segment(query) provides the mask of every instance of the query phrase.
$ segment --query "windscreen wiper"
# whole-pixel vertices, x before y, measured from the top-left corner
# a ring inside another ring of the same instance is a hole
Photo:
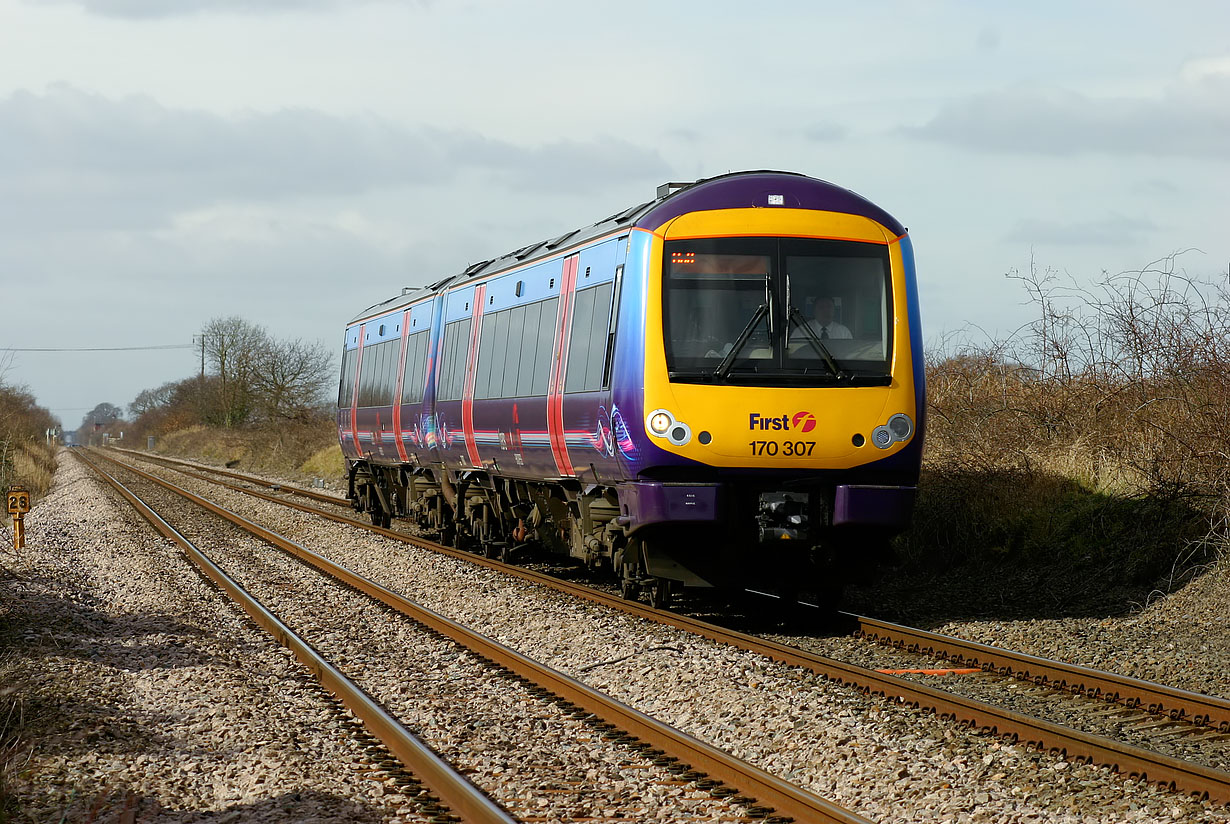
[[[759,306],[734,343],[731,349],[714,371],[713,376],[720,379],[724,379],[732,367],[737,357],[746,344],[758,324],[769,312],[769,305],[765,303]]]
[[[788,319],[799,326],[810,343],[820,356],[833,375],[840,380],[850,377],[839,368],[827,347],[811,327],[807,324],[798,308],[793,306],[788,306]]]

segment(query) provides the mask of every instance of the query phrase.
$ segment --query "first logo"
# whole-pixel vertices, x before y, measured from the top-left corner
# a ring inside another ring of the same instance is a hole
[[[804,433],[812,431],[816,425],[816,420],[814,415],[808,411],[801,411],[794,414],[791,422],[794,430]]]

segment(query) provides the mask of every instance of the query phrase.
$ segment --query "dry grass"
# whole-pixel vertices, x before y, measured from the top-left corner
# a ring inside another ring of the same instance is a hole
[[[345,462],[340,446],[335,442],[313,454],[300,466],[299,471],[306,476],[338,480],[347,478]]]
[[[225,429],[197,426],[169,434],[156,440],[154,452],[191,458],[221,465],[229,464],[238,469],[279,475],[285,477],[316,477],[337,478],[345,476],[340,450],[336,443],[336,427],[332,419],[320,418],[312,421],[282,423],[278,426]]]
[[[1039,309],[1039,319],[1006,341],[947,341],[928,361],[928,446],[914,528],[901,542],[907,561],[943,569],[972,564],[1044,565],[1074,575],[1098,574],[1108,586],[1149,587],[1163,579],[1172,587],[1214,559],[1224,544],[1230,509],[1230,297],[1223,286],[1197,283],[1179,275],[1173,256],[1146,270],[1107,278],[1092,291],[1059,286],[1052,272],[1019,277]]]

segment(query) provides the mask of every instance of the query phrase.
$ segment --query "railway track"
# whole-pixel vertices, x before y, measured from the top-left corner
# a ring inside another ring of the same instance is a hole
[[[488,559],[394,531],[381,529],[338,513],[321,510],[237,484],[225,484],[229,488],[442,553],[720,642],[816,673],[824,678],[913,706],[928,708],[943,717],[1080,761],[1105,765],[1120,773],[1221,803],[1230,802],[1230,773],[1102,735],[1092,734],[929,686],[914,679],[848,663],[785,644],[728,629],[686,615],[658,610],[602,591]],[[1230,701],[966,641],[859,616],[848,616],[863,637],[891,646],[1020,681],[1052,692],[1077,694],[1089,698],[1091,711],[1114,713],[1137,728],[1154,730],[1163,737],[1183,736],[1214,741],[1224,740],[1230,723]],[[227,473],[249,484],[277,485],[237,473]],[[197,465],[159,458],[163,464],[200,471]],[[335,497],[329,503],[346,504]]]
[[[527,688],[535,698],[551,704],[613,745],[627,750],[630,758],[641,760],[640,769],[664,771],[668,782],[706,792],[714,805],[703,820],[763,819],[769,821],[863,822],[867,820],[614,700],[338,565],[304,547],[188,491],[105,454],[95,453],[106,461],[221,518],[326,575],[459,646]],[[290,648],[405,765],[463,820],[484,821],[541,820],[523,810],[513,810],[520,818],[496,806],[453,767],[444,762],[403,727],[377,702],[365,697],[361,688],[347,681],[339,668],[328,663],[249,595],[243,608],[282,643]],[[79,456],[99,472],[161,532],[181,544],[215,582],[232,594],[242,591],[182,535],[117,480],[77,452]],[[566,785],[552,791],[569,792]]]

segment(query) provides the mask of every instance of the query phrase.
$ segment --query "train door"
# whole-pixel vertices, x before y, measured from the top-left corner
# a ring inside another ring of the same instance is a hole
[[[470,348],[475,314],[475,287],[469,286],[448,292],[443,301],[440,333],[435,348],[438,366],[435,371],[433,415],[434,438],[439,462],[453,468],[466,468],[471,465],[463,416],[463,397],[469,377]]]
[[[339,440],[344,455],[349,458],[361,457],[358,439],[356,411],[358,391],[358,383],[364,325],[347,328],[344,345],[342,375],[339,391],[337,420]]]
[[[570,304],[571,321],[563,366],[560,407],[568,460],[576,477],[592,483],[620,478],[615,430],[619,416],[611,401],[611,382],[619,290],[626,251],[626,237],[590,247],[581,252],[576,268]]]
[[[559,477],[571,477],[575,475],[568,453],[563,408],[564,383],[572,318],[572,309],[579,259],[579,254],[574,254],[564,259],[563,269],[556,325],[556,336],[547,395],[547,423],[552,452]]]
[[[439,299],[435,297],[408,308],[404,323],[407,333],[399,402],[398,425],[400,448],[410,462],[423,466],[431,461],[428,433],[431,429],[426,400],[434,359],[431,344],[433,320]]]
[[[484,302],[487,284],[479,284],[474,289],[474,304],[471,324],[465,344],[467,351],[465,375],[462,393],[462,421],[466,452],[466,457],[470,465],[477,468],[483,466],[476,442],[474,422],[474,402],[476,370],[476,359],[479,347],[478,343],[483,319]]]

